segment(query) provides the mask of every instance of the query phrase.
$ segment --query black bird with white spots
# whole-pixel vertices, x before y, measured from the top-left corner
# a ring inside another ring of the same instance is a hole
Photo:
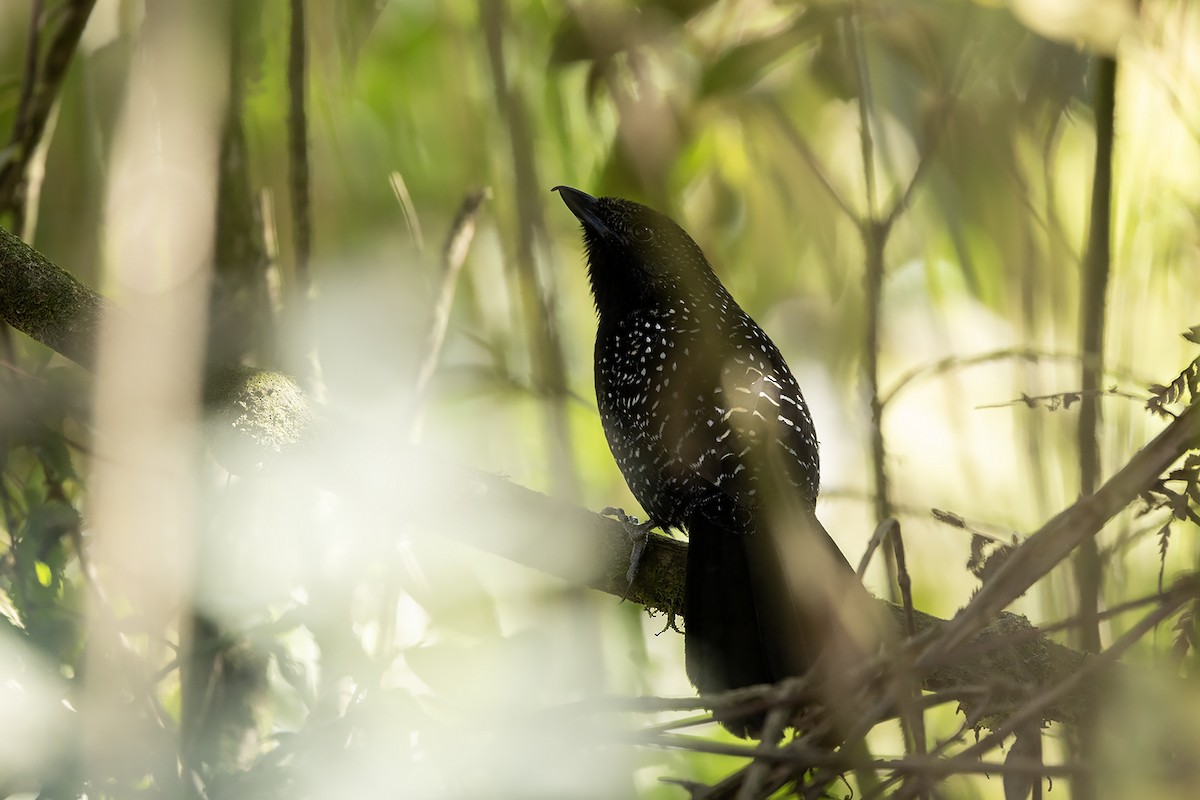
[[[657,526],[687,530],[690,540],[684,605],[686,662],[689,678],[703,694],[804,674],[820,655],[824,611],[799,596],[776,540],[803,536],[805,545],[819,540],[820,557],[843,577],[854,573],[813,514],[819,487],[818,440],[807,405],[778,348],[728,292],[693,239],[670,218],[629,200],[594,196],[561,185],[555,189],[582,224],[589,276],[599,318],[595,352],[595,386],[600,416],[609,446],[634,496]],[[803,518],[776,538],[765,531],[784,506]],[[753,717],[722,721],[738,735],[757,735],[762,719]]]

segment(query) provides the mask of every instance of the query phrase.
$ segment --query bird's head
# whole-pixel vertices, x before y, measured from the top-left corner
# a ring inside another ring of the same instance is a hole
[[[582,225],[590,280],[597,307],[602,316],[635,308],[677,301],[698,293],[701,285],[710,293],[713,285],[724,291],[700,248],[686,232],[670,218],[636,202],[612,197],[597,198],[568,186],[553,187]]]

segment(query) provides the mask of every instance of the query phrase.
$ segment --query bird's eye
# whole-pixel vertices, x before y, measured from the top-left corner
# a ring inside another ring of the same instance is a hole
[[[654,231],[649,225],[643,224],[639,224],[634,227],[632,231],[632,235],[635,240],[641,242],[648,242],[654,238]]]

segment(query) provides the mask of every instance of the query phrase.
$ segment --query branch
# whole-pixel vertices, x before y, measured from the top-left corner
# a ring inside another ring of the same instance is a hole
[[[100,296],[6,230],[0,228],[0,319],[44,345],[89,369],[93,366],[100,320],[109,305]]]
[[[26,169],[41,138],[96,0],[70,0],[57,10],[62,20],[50,39],[42,67],[36,74],[26,73],[10,143],[13,149],[6,162],[0,164],[0,208],[15,209],[19,207],[20,184],[25,180]],[[34,5],[32,25],[42,13],[40,6]],[[35,39],[32,30],[29,44],[31,55]],[[35,56],[32,65],[35,69],[38,65]]]

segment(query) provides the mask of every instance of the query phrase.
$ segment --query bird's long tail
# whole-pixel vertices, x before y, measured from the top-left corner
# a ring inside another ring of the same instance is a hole
[[[760,518],[737,522],[725,514],[695,513],[690,521],[684,613],[686,620],[686,666],[689,677],[702,695],[806,674],[820,662],[823,685],[845,672],[847,653],[862,654],[843,622],[846,612],[868,596],[851,568],[814,515],[808,513],[784,526],[786,535],[776,535]],[[763,721],[762,714],[722,722],[734,735],[758,737]]]
[[[719,520],[704,514],[696,514],[690,522],[684,609],[686,667],[689,678],[701,694],[712,694],[744,686],[772,682],[760,628],[756,595],[745,545],[746,531],[732,530]],[[755,736],[762,725],[762,715],[722,722],[734,734],[742,737]]]

